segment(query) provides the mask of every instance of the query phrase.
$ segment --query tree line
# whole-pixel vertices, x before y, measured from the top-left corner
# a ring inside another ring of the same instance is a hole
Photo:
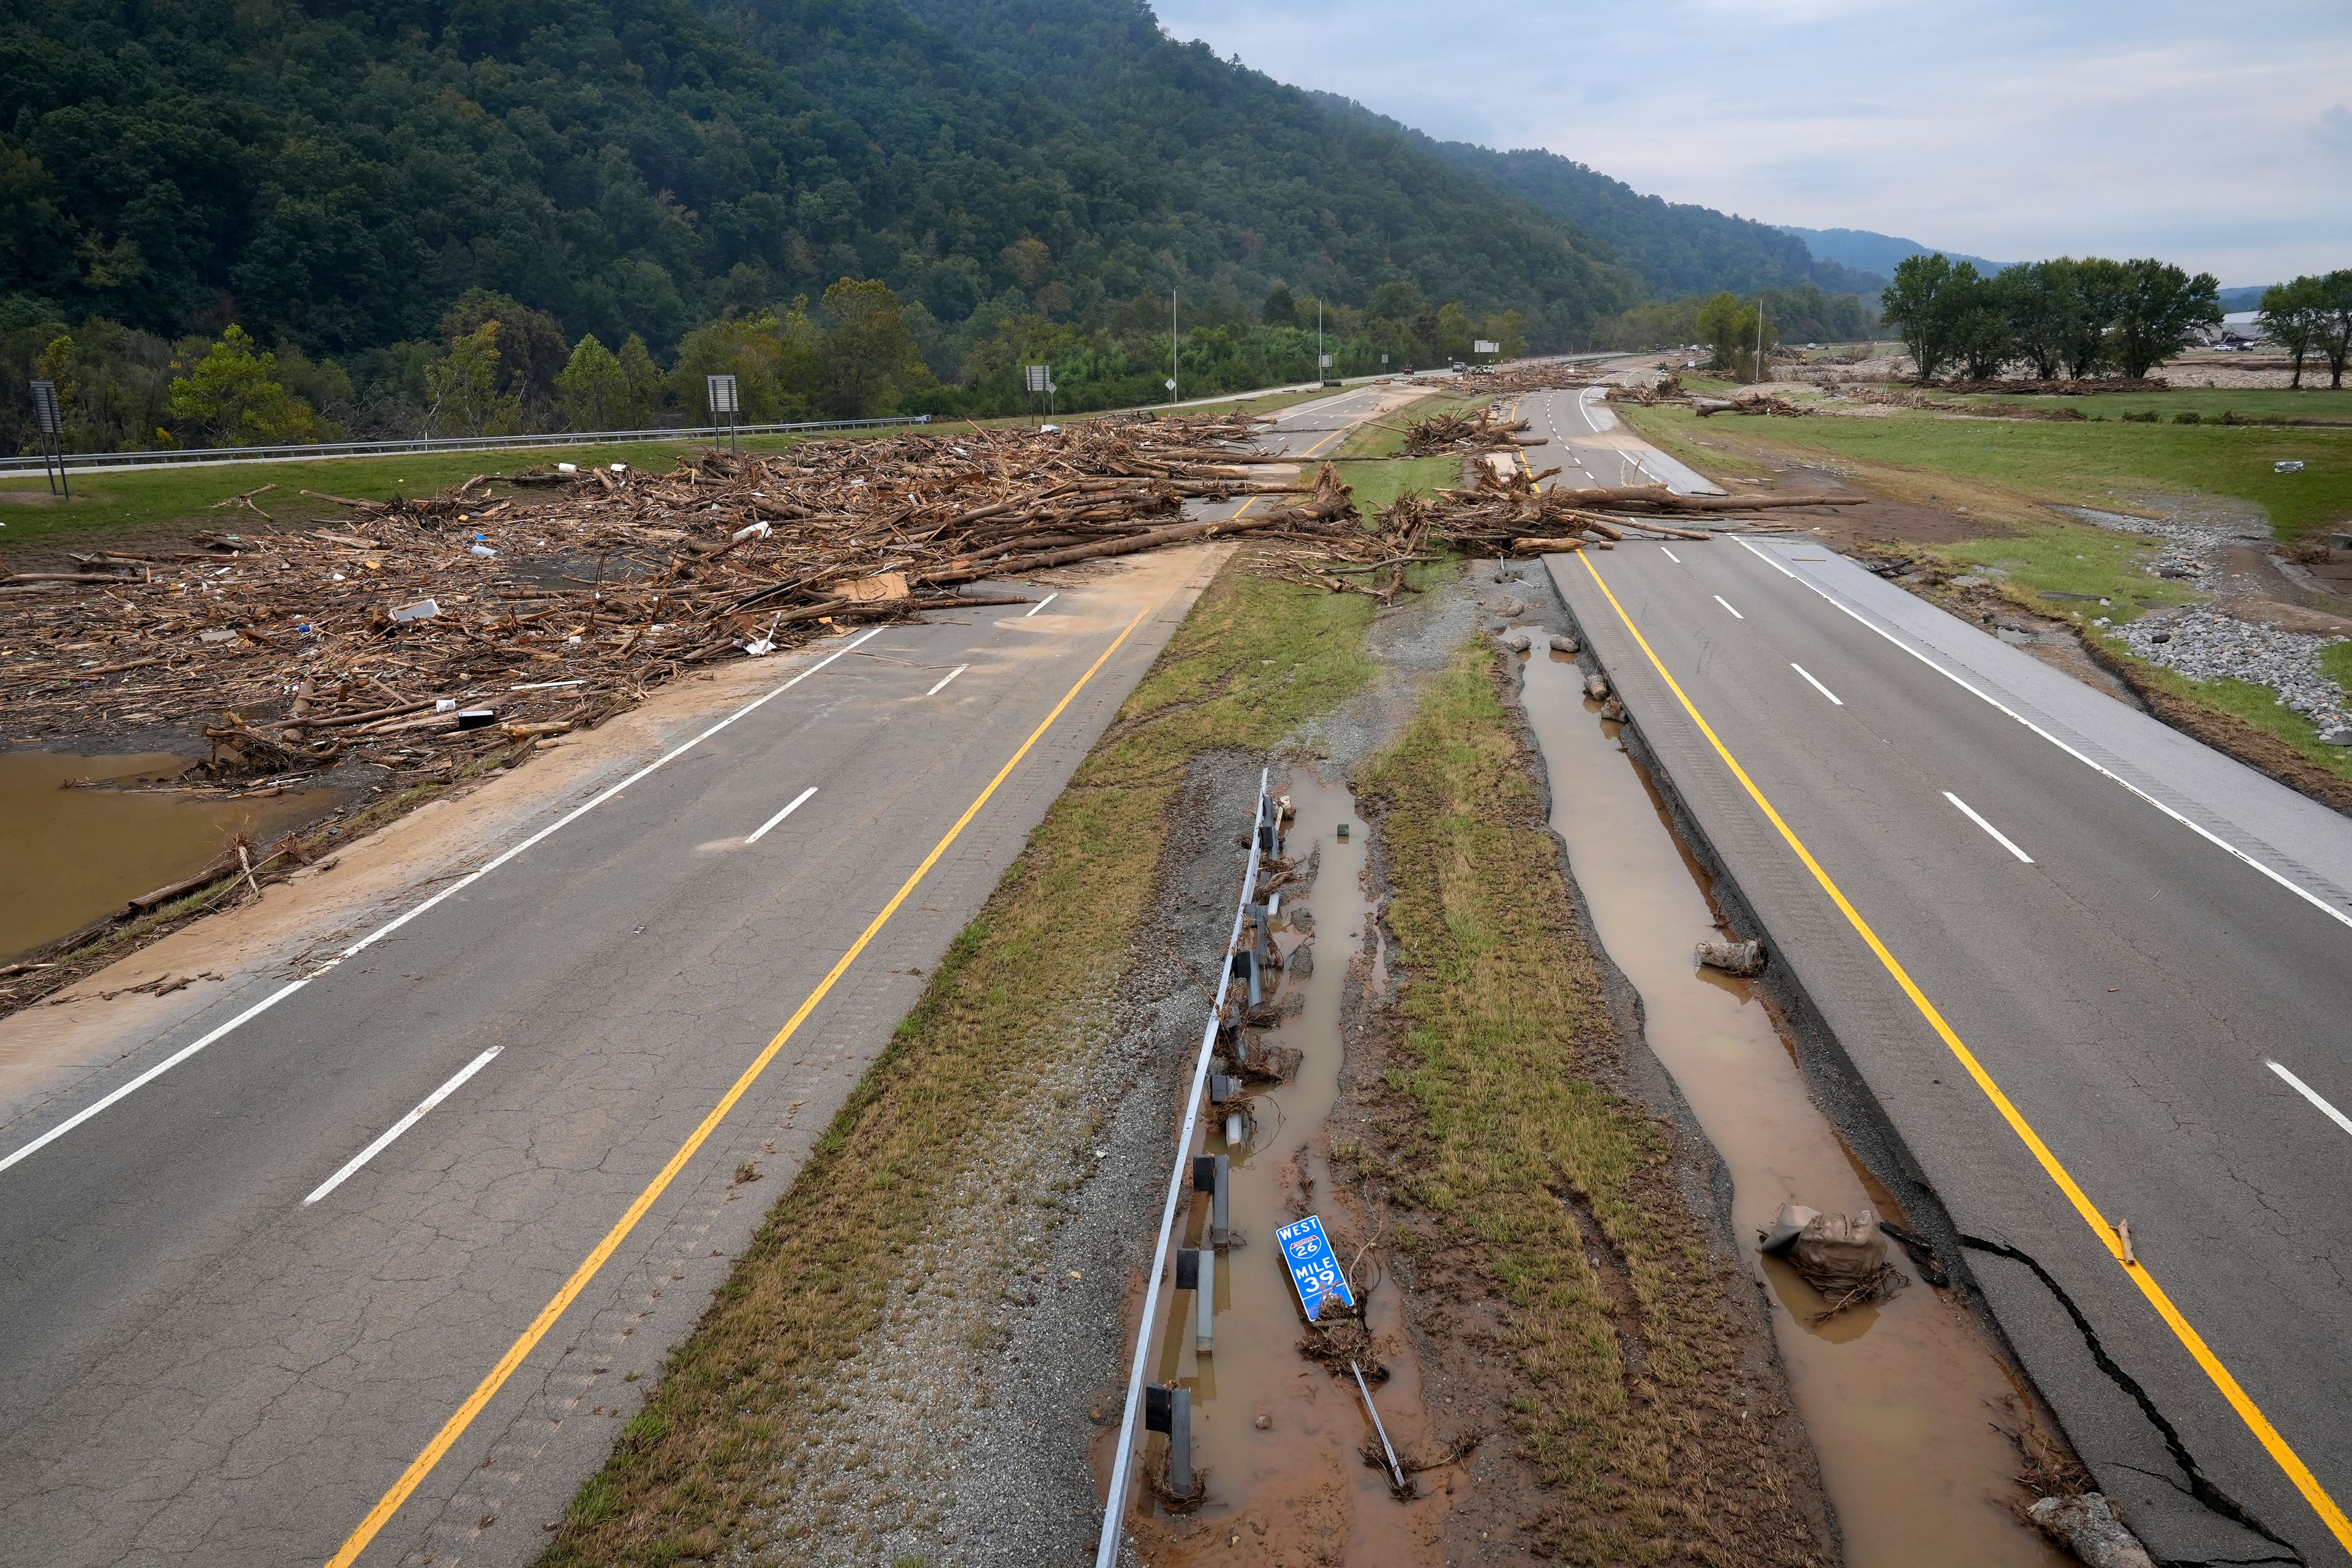
[[[1908,258],[1899,264],[1881,300],[1884,321],[1904,342],[1923,380],[1956,372],[1967,380],[1990,380],[2020,367],[2039,380],[2085,379],[2112,370],[2137,379],[2194,342],[2200,330],[2218,326],[2221,318],[2217,279],[2154,258],[2063,258],[2009,267],[1990,276],[1937,252]]]
[[[1878,331],[1878,318],[1857,294],[1832,294],[1808,280],[1794,287],[1742,297],[1727,291],[1640,304],[1601,324],[1597,346],[1633,350],[1704,344],[1711,351],[1715,368],[1736,369],[1757,351],[1759,303],[1766,351],[1779,342],[1843,342],[1869,338]]]
[[[2315,353],[2328,363],[2332,389],[2341,389],[2348,358],[2352,360],[2352,268],[2339,268],[2322,275],[2305,275],[2264,290],[2259,317],[2265,337],[2293,359],[2292,386],[2300,388],[2306,361]]]
[[[1168,298],[1144,294],[1065,321],[1034,310],[993,316],[990,333],[965,346],[951,340],[919,301],[907,302],[884,280],[840,279],[818,298],[734,308],[687,331],[661,356],[635,331],[610,345],[591,330],[573,337],[554,315],[484,288],[467,290],[442,315],[433,334],[338,357],[312,355],[290,336],[266,344],[241,323],[173,341],[95,315],[76,325],[19,300],[0,304],[0,450],[30,451],[37,442],[24,384],[37,377],[58,385],[68,450],[98,451],[689,426],[709,424],[706,376],[737,376],[740,420],[751,425],[908,414],[999,416],[1030,411],[1023,367],[1048,364],[1066,412],[1164,402],[1171,346]],[[1410,280],[1391,279],[1362,307],[1319,300],[1278,282],[1255,310],[1223,296],[1179,309],[1175,374],[1187,398],[1317,379],[1318,343],[1335,375],[1363,375],[1465,358],[1481,338],[1516,356],[1530,347],[1528,321],[1515,310],[1474,313],[1458,301],[1430,304]]]

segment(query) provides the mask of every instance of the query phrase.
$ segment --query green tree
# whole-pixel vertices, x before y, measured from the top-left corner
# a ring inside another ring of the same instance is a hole
[[[211,444],[227,446],[299,443],[321,439],[321,425],[311,406],[290,395],[278,379],[276,355],[257,350],[253,339],[239,326],[232,323],[191,369],[170,383],[170,416],[184,428],[193,426]]]
[[[2072,263],[2040,261],[2008,268],[1990,281],[2005,313],[2015,353],[2031,363],[2038,378],[2054,380],[2064,368],[2067,340],[2078,304],[2068,272]]]
[[[822,395],[824,410],[834,417],[868,417],[895,411],[902,395],[934,384],[908,326],[896,293],[880,279],[856,280],[845,277],[826,289],[821,305],[832,327],[825,336],[822,357]]]
[[[1964,262],[1956,267],[1941,252],[1909,257],[1897,265],[1893,279],[1881,296],[1883,318],[1901,336],[1921,379],[1933,379],[1959,351],[1959,327],[1979,279],[1972,263]]]
[[[662,416],[665,387],[664,379],[643,337],[632,331],[625,341],[618,355],[627,398],[623,421],[628,428],[651,428],[657,425]]]
[[[1261,306],[1260,318],[1265,325],[1286,328],[1295,326],[1297,319],[1297,302],[1287,285],[1277,280]]]
[[[1528,352],[1529,342],[1525,317],[1518,311],[1513,310],[1489,313],[1482,319],[1480,330],[1483,336],[1497,343],[1501,356],[1507,359],[1517,359]]]
[[[1468,312],[1459,302],[1448,302],[1436,311],[1432,345],[1438,356],[1447,360],[1462,359],[1470,353],[1475,332]]]
[[[2324,279],[2305,274],[2266,289],[2262,298],[2259,325],[2264,338],[2291,355],[2293,365],[2291,386],[2299,389],[2306,360],[2322,341],[2328,320]]]
[[[2074,300],[2065,335],[2068,374],[2076,379],[2089,378],[2109,363],[2113,346],[2108,331],[2118,316],[2127,284],[2124,264],[2102,258],[2062,258],[2054,264],[2062,268]]]
[[[520,398],[499,391],[500,322],[491,319],[453,341],[446,353],[425,367],[426,430],[429,435],[435,423],[445,418],[470,436],[509,432],[520,420]]]
[[[582,431],[614,429],[628,409],[629,390],[620,360],[591,333],[584,334],[573,349],[565,368],[556,376],[555,388],[559,410],[568,428]]]
[[[2140,377],[2187,345],[2198,328],[2220,324],[2219,281],[2209,272],[2191,276],[2179,267],[2155,258],[2137,258],[2123,264],[2124,286],[2119,296],[2111,335],[2115,360],[2126,376]]]
[[[556,380],[569,362],[567,342],[561,323],[550,313],[526,306],[508,295],[478,287],[467,289],[442,316],[437,326],[444,342],[450,344],[489,321],[498,321],[498,394],[514,397],[526,415],[542,417],[552,411]]]
[[[740,416],[747,424],[810,418],[821,391],[823,339],[806,316],[804,306],[798,303],[784,316],[772,310],[708,323],[683,338],[670,379],[676,402],[698,424],[708,416],[708,375],[724,374],[737,376]]]
[[[1366,309],[1367,315],[1373,320],[1410,324],[1423,315],[1428,309],[1417,287],[1410,279],[1395,279],[1381,284],[1374,289]]]
[[[2352,360],[2352,268],[2331,271],[2320,279],[2318,294],[2324,312],[2317,347],[2330,365],[2331,388],[2341,389],[2348,358]]]
[[[2014,337],[2007,299],[1996,278],[1979,276],[1971,263],[1963,263],[1954,269],[1949,303],[1953,354],[1961,361],[1968,380],[1988,380],[1995,377],[2014,353]]]
[[[1696,310],[1694,324],[1698,341],[1707,344],[1713,352],[1712,367],[1744,376],[1755,363],[1759,323],[1757,308],[1726,290],[1708,298]]]

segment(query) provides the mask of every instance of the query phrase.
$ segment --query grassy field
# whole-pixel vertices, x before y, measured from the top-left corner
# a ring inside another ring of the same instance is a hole
[[[1107,1005],[1150,905],[1173,799],[1192,757],[1213,747],[1267,749],[1305,718],[1341,703],[1372,678],[1363,641],[1372,601],[1266,581],[1230,564],[1203,596],[929,982],[925,995],[818,1144],[690,1336],[673,1351],[646,1408],[629,1423],[604,1468],[582,1488],[541,1560],[547,1568],[666,1563],[759,1544],[754,1515],[840,1367],[880,1318],[894,1273],[1022,1088],[1027,1054]]]
[[[1410,1108],[1387,1178],[1418,1210],[1396,1242],[1436,1273],[1473,1270],[1504,1300],[1500,1346],[1527,1388],[1512,1404],[1521,1452],[1559,1495],[1529,1543],[1538,1554],[1582,1564],[1813,1562],[1813,1548],[1761,1435],[1736,1405],[1736,1351],[1701,1236],[1674,1182],[1671,1130],[1594,1081],[1615,1072],[1621,1047],[1600,989],[1591,935],[1578,921],[1510,714],[1494,690],[1494,654],[1474,644],[1430,688],[1411,727],[1365,779],[1390,860],[1402,1010],[1411,1028],[1391,1080]],[[1599,1278],[1591,1258],[1612,1257],[1615,1287]]]
[[[2007,521],[2033,513],[2046,501],[2131,510],[2133,497],[2153,491],[2198,493],[2242,499],[2263,508],[2279,540],[2290,541],[2352,518],[2352,430],[2088,422],[1979,420],[1900,410],[1881,417],[1772,418],[1721,416],[1737,443],[1791,458],[1822,458],[1858,467],[1868,488],[1906,500],[1983,498]],[[1681,405],[1617,405],[1633,427],[1710,471],[1722,470],[1721,453],[1707,447],[1705,423]],[[2272,466],[2283,458],[2302,460],[2306,471],[2282,476]]]
[[[2201,418],[2217,418],[2226,411],[2249,418],[2314,419],[2338,420],[2352,427],[2352,389],[2328,391],[2322,374],[2320,386],[2297,390],[2263,388],[2245,389],[2184,388],[2157,392],[2105,393],[2080,397],[2035,397],[1992,394],[1959,395],[1957,401],[2029,408],[2065,408],[2080,412],[2087,422],[2117,420],[2121,416],[2154,413],[2168,422],[2181,413],[2195,413]]]
[[[2154,577],[2140,565],[2156,552],[2156,544],[2141,537],[2071,524],[2054,522],[2028,526],[2016,536],[1965,542],[1931,550],[1932,556],[1960,565],[1988,568],[2001,580],[2035,596],[2034,607],[2063,617],[2079,616],[2087,621],[2103,616],[2120,626],[2152,609],[2189,602],[2199,595],[2182,582]],[[2105,603],[2040,596],[2048,595],[2088,595]]]

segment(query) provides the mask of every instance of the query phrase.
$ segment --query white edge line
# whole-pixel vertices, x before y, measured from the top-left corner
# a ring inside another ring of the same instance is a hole
[[[366,935],[307,974],[290,982],[258,1003],[0,1160],[0,1173],[63,1135],[277,1005],[319,977],[611,798],[886,629],[877,626],[583,804],[414,908]]]
[[[755,844],[771,830],[784,820],[817,792],[816,786],[809,786],[763,824],[746,839],[747,845]]]
[[[303,1199],[305,1206],[318,1202],[362,1168],[493,1059],[504,1047],[493,1046],[477,1057]]]
[[[1049,594],[1025,613],[1022,618],[1028,618],[1033,616],[1058,597],[1058,592]]]
[[[2266,1067],[2301,1094],[2347,1134],[2352,1134],[2352,1118],[2348,1118],[2286,1068],[2276,1061],[2266,1061]]]
[[[1944,797],[2022,863],[2033,864],[2032,858],[1980,815],[1950,791],[1943,791]]]
[[[970,668],[967,664],[957,667],[925,693],[926,697],[935,696],[951,681]]]
[[[1735,542],[1810,588],[1851,618],[2017,722],[2078,762],[2105,777],[2340,923],[2352,928],[2352,912],[2342,910],[2284,876],[2279,871],[2200,825],[2177,809],[2106,768],[1948,668],[1871,620],[1807,576],[1794,573],[1748,539],[1734,536]]]
[[[1744,620],[1745,616],[1719,595],[1715,595],[1716,601],[1737,618]]]
[[[1675,556],[1669,547],[1662,545],[1660,550],[1670,561],[1674,561],[1677,565],[1681,563],[1679,557]]]
[[[1829,700],[1835,705],[1843,706],[1843,700],[1801,665],[1791,661],[1790,667]]]

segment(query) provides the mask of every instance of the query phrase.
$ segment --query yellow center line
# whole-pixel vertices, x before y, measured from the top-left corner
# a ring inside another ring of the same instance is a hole
[[[1664,664],[1598,571],[1589,553],[1578,556],[1660,677],[1726,765],[1935,1032],[2219,1391],[2343,1547],[2352,1552],[2352,1521],[2159,1286],[2143,1261],[2126,1260],[2119,1237],[2063,1163],[1879,938],[1718,737]]]
[[[362,1553],[585,1288],[768,1066],[1013,770],[1150,611],[1149,607],[1133,618],[1021,744],[772,1039],[746,1068],[520,1335],[329,1560],[328,1568],[346,1568]]]
[[[1299,455],[1299,460],[1303,462],[1315,457],[1323,447],[1339,437],[1348,433],[1353,426],[1344,426],[1327,435],[1305,453]],[[1230,516],[1236,519],[1247,511],[1259,497],[1253,495],[1245,500]]]

